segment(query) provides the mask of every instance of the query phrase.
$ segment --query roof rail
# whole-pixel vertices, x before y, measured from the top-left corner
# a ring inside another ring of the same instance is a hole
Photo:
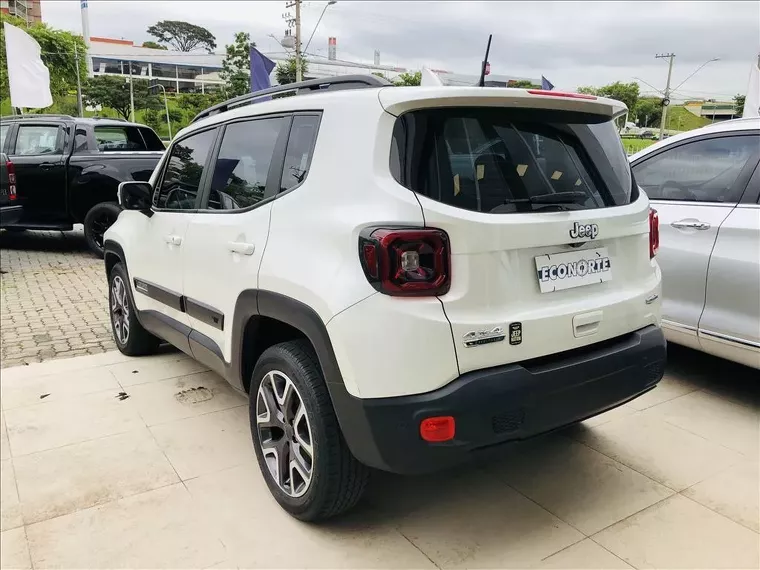
[[[125,119],[120,117],[112,118],[114,117],[91,117],[91,119],[96,121],[105,120],[110,121],[125,122],[129,122]]]
[[[60,119],[73,120],[74,118],[73,116],[64,114],[29,114],[25,115],[7,115],[0,117],[0,119],[5,120],[28,120],[41,119]]]
[[[243,95],[213,106],[199,113],[190,123],[193,123],[205,118],[236,108],[255,103],[256,99],[282,93],[293,92],[297,95],[326,91],[383,87],[393,85],[388,80],[374,75],[346,75],[329,78],[308,80],[300,82],[277,86]]]

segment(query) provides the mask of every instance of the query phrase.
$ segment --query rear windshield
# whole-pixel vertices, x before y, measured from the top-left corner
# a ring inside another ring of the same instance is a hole
[[[627,158],[613,121],[598,115],[541,110],[448,108],[409,112],[398,118],[395,125],[391,153],[391,170],[395,179],[409,189],[433,199],[459,208],[486,213],[503,213],[589,209],[628,204],[639,196]]]
[[[94,132],[99,152],[132,151],[161,151],[165,150],[164,145],[154,131],[146,127],[124,126],[95,126]]]

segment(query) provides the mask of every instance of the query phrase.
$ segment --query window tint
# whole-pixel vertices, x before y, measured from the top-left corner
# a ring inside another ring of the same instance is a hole
[[[9,129],[10,129],[10,125],[6,124],[2,125],[0,125],[0,152],[4,151],[5,140],[6,140]]]
[[[160,189],[154,201],[154,205],[158,208],[175,209],[194,209],[204,167],[215,139],[216,130],[212,129],[188,137],[173,145]]]
[[[612,121],[603,122],[600,116],[548,111],[458,108],[425,110],[405,114],[396,121],[391,152],[391,170],[398,181],[416,192],[453,206],[478,212],[497,213],[586,209],[626,204],[637,197],[623,148]]]
[[[285,118],[270,118],[234,123],[227,125],[214,170],[207,209],[216,210],[232,210],[245,208],[256,204],[264,198],[268,174],[276,143],[282,129],[286,122]]]
[[[58,126],[52,125],[20,125],[18,131],[15,148],[15,155],[36,155],[53,154],[62,152],[63,142],[62,130]]]
[[[295,116],[293,121],[289,137],[280,186],[280,191],[285,191],[301,183],[307,176],[316,137],[319,118],[315,116]]]
[[[684,144],[665,151],[636,165],[634,169],[637,183],[643,188],[651,199],[711,202],[737,202],[744,188],[734,188],[737,178],[749,159],[757,156],[758,145],[756,136],[731,136],[727,137],[707,139]]]
[[[164,150],[163,144],[154,132],[151,129],[128,126],[96,126],[94,129],[95,137],[98,146],[98,150],[102,152],[129,151]]]

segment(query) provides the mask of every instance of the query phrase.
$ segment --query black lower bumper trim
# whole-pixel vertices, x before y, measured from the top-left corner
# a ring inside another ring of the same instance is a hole
[[[663,376],[666,359],[666,342],[659,327],[651,326],[635,332],[586,347],[534,360],[467,373],[440,389],[426,394],[382,399],[358,399],[349,395],[341,383],[328,385],[346,441],[356,457],[369,466],[397,473],[422,473],[436,470],[467,460],[476,450],[531,437],[580,421],[620,405],[653,388]],[[453,441],[435,444],[425,442],[419,435],[419,422],[428,416],[454,416],[456,423],[456,437]]]

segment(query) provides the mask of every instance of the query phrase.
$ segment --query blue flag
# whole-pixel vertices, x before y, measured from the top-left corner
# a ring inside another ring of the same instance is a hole
[[[250,53],[251,87],[251,93],[271,87],[269,75],[275,66],[274,62],[265,56],[254,47],[251,47]]]
[[[541,80],[541,89],[544,90],[553,90],[554,86],[549,80],[542,75]]]

